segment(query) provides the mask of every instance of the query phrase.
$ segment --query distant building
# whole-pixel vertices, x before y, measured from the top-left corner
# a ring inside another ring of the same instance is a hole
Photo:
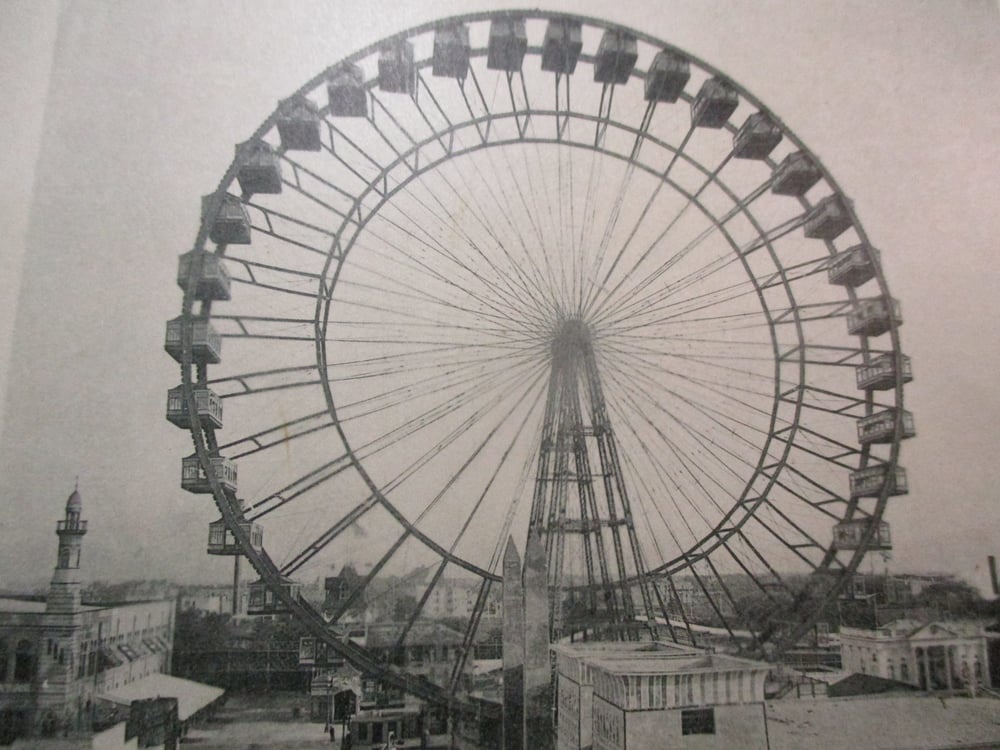
[[[696,623],[714,625],[721,625],[723,620],[735,617],[736,610],[721,582],[714,579],[695,579],[691,577],[672,578],[665,576],[657,580],[656,584],[667,604],[668,610],[672,612],[684,612],[687,618]]]
[[[988,640],[990,636],[980,624],[944,621],[897,620],[882,627],[871,629],[842,627],[840,631],[842,662],[844,671],[873,675],[910,684],[929,691],[975,691],[977,687],[992,687],[988,655]]]
[[[344,631],[344,637],[363,647],[377,659],[440,685],[448,684],[464,638],[462,633],[437,622],[417,620],[406,631],[406,623],[355,624]],[[310,672],[311,716],[318,718],[328,715],[338,720],[357,709],[397,708],[407,705],[407,696],[397,687],[385,683],[376,675],[364,674],[351,667],[322,641],[310,636],[300,638],[298,660],[299,668]],[[474,683],[474,666],[472,657],[464,661],[457,688],[463,691],[471,690]],[[397,642],[405,631],[404,643],[397,648]]]
[[[81,517],[83,500],[76,489],[67,500],[64,518],[57,523],[57,562],[46,599],[0,598],[0,744],[9,744],[17,737],[89,732],[100,713],[99,699],[153,674],[170,672],[173,643],[175,600],[136,602],[115,605],[82,603],[80,574],[82,543],[88,524]]]
[[[247,610],[248,591],[245,585],[239,588],[237,607],[233,609],[233,586],[208,585],[206,586],[186,587],[178,593],[178,609],[182,611],[190,609],[217,614],[245,615]]]
[[[422,611],[422,615],[431,618],[467,618],[473,613],[482,584],[480,580],[456,578],[442,578],[434,588]],[[483,608],[482,615],[486,617],[499,618],[501,610],[499,587],[491,587],[489,594]]]

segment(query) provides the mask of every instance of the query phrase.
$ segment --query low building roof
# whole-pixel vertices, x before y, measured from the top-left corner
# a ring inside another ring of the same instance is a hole
[[[133,701],[155,698],[178,698],[178,719],[184,721],[222,696],[225,691],[221,688],[160,673],[154,673],[101,696],[104,700],[127,706]]]
[[[404,643],[408,646],[431,646],[435,645],[450,646],[462,645],[464,638],[463,634],[440,623],[419,621],[414,623],[408,632]],[[369,648],[388,648],[394,646],[405,625],[404,623],[381,623],[367,626],[365,646]]]
[[[0,597],[0,613],[35,614],[44,614],[46,611],[46,599],[13,597]],[[107,607],[97,605],[83,604],[80,610],[94,610],[103,609]]]
[[[895,696],[812,700],[776,700],[767,702],[768,729],[771,750],[798,750],[805,747],[821,747],[825,750],[899,750],[925,750],[962,747],[979,743],[987,743],[994,747],[1000,737],[1000,703],[994,699],[976,698],[943,699],[929,696]]]
[[[630,656],[621,657],[617,655],[598,656],[588,661],[595,667],[615,675],[678,674],[705,672],[721,672],[737,670],[744,671],[749,670],[768,671],[772,668],[770,664],[724,655],[706,653],[701,655],[676,658],[656,658],[658,654],[653,652],[640,659]]]

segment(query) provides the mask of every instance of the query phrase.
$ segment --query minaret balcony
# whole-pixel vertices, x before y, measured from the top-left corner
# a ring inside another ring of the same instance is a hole
[[[65,520],[57,521],[57,533],[60,534],[74,534],[72,533],[83,534],[87,532],[87,520],[75,520],[69,521]]]

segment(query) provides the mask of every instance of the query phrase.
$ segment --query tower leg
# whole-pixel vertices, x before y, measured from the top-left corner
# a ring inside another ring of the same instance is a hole
[[[237,554],[234,558],[233,589],[232,594],[231,614],[235,616],[239,615],[240,577],[240,566],[241,556]]]

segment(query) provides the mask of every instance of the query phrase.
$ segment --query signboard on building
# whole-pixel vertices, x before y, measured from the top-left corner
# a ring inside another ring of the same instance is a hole
[[[625,750],[625,732],[624,711],[595,695],[593,699],[593,750]]]

